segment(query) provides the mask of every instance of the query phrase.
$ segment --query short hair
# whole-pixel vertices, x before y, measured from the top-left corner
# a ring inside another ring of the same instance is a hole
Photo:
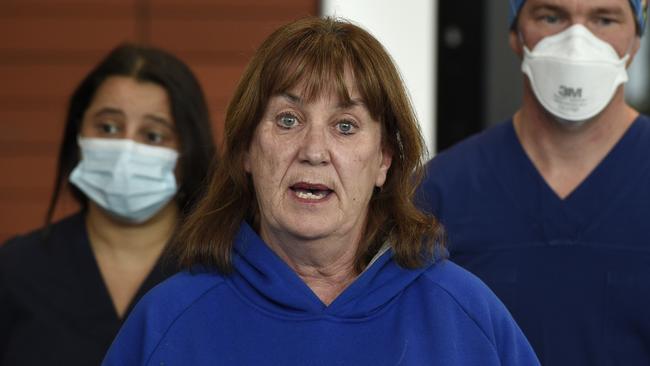
[[[66,186],[83,209],[87,208],[87,197],[76,187],[66,183],[71,172],[81,159],[77,140],[84,114],[102,83],[111,76],[126,76],[140,82],[150,82],[161,86],[168,94],[171,112],[180,143],[179,160],[180,186],[175,199],[182,213],[186,213],[192,207],[198,196],[215,154],[215,148],[208,108],[200,84],[191,71],[184,63],[173,55],[160,49],[129,44],[122,44],[111,51],[81,82],[73,93],[69,101],[63,139],[59,153],[54,188],[46,216],[46,226],[51,223],[61,190]]]
[[[259,211],[252,180],[244,168],[244,158],[270,98],[301,84],[307,100],[317,97],[324,91],[335,91],[342,101],[351,101],[343,79],[347,69],[352,72],[356,85],[372,117],[382,125],[382,145],[394,154],[384,187],[372,193],[364,235],[356,254],[355,269],[361,271],[379,251],[384,243],[390,243],[397,263],[404,267],[415,268],[433,259],[436,247],[443,246],[441,225],[433,217],[418,210],[412,200],[415,189],[421,178],[425,147],[409,98],[399,74],[391,58],[379,42],[365,30],[346,21],[329,18],[308,17],[285,25],[273,32],[261,45],[247,67],[237,87],[226,114],[222,161],[213,174],[205,197],[185,221],[171,248],[173,256],[179,258],[181,267],[190,268],[197,266],[214,268],[223,273],[231,272],[233,242],[242,221],[246,220],[258,231]]]

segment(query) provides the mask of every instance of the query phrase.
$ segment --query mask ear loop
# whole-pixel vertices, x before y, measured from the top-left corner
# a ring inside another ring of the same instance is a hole
[[[621,61],[627,63],[627,62],[631,56],[631,51],[633,47],[637,37],[639,37],[639,36],[635,34],[635,36],[629,44],[623,56],[621,57]]]
[[[530,54],[532,51],[526,44],[524,40],[523,36],[520,30],[518,28],[517,31],[517,37],[522,46],[523,50],[524,50],[524,54]]]

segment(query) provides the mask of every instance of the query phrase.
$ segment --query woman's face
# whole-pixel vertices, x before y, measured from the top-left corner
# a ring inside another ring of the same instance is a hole
[[[391,161],[391,154],[382,149],[381,123],[372,119],[352,79],[348,77],[345,81],[353,103],[346,106],[334,93],[321,95],[310,102],[306,101],[300,85],[284,94],[273,96],[269,101],[261,121],[257,126],[245,160],[245,170],[251,174],[257,197],[261,219],[260,235],[265,239],[290,236],[304,240],[336,237],[358,241],[365,225],[369,201],[375,187],[380,187],[384,184]]]
[[[170,148],[175,150],[179,149],[179,142],[171,112],[168,94],[162,86],[149,82],[140,82],[130,77],[118,76],[113,76],[106,79],[97,90],[89,106],[84,114],[80,131],[81,137],[130,139],[140,143]]]

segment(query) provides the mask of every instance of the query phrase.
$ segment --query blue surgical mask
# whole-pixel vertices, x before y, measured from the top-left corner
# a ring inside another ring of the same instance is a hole
[[[147,221],[162,209],[175,195],[178,189],[174,173],[178,155],[173,149],[142,144],[126,139],[85,138],[79,137],[78,141],[81,151],[81,160],[70,176],[70,182],[80,189],[86,196],[113,216],[131,223],[141,223]]]

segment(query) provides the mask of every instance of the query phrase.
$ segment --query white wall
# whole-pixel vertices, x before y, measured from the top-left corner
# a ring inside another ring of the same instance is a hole
[[[431,155],[435,152],[435,117],[436,105],[435,74],[436,66],[435,62],[437,9],[438,0],[407,0],[403,1],[387,0],[321,0],[321,11],[322,15],[336,16],[348,19],[361,26],[372,34],[384,45],[395,61],[407,86],[428,149]]]

